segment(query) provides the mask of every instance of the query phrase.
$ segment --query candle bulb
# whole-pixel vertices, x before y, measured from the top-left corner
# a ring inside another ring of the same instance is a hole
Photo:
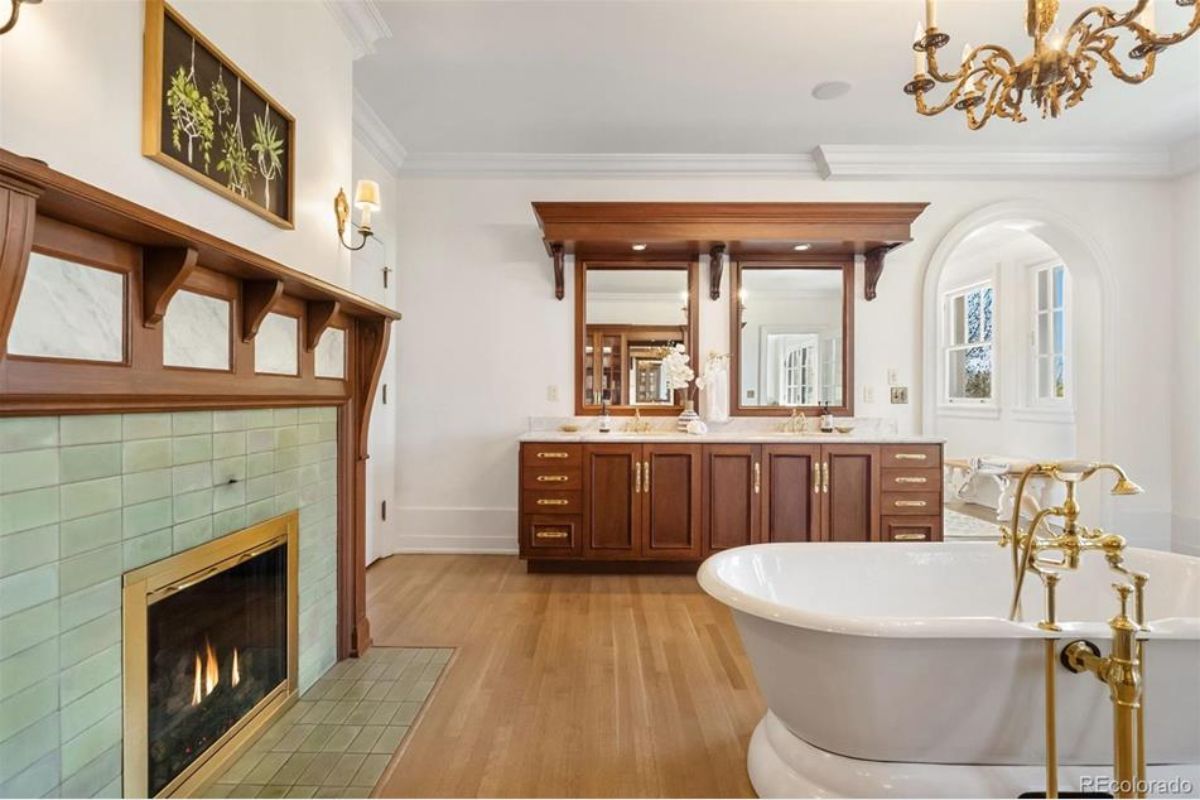
[[[926,71],[926,53],[915,48],[916,44],[921,41],[923,35],[920,23],[917,23],[914,32],[914,75],[923,75]]]
[[[925,0],[926,18],[926,29],[931,30],[937,27],[936,14],[936,0]]]
[[[969,42],[964,44],[962,52],[961,60],[962,64],[966,65],[969,61],[973,50],[972,46]]]

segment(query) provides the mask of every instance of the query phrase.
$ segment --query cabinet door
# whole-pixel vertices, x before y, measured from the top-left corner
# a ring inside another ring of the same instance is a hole
[[[701,519],[701,446],[684,444],[645,444],[642,448],[642,557],[658,559],[698,559],[702,556]]]
[[[825,540],[830,541],[879,541],[880,453],[878,445],[822,445],[823,474],[822,479],[822,492]]]
[[[587,446],[584,451],[584,522],[583,555],[614,559],[640,557],[640,501],[641,495],[640,467],[642,447],[637,444],[602,444]]]
[[[761,510],[761,450],[758,446],[734,444],[730,445],[708,445],[703,448],[704,550],[706,555],[723,549],[750,544],[759,541]]]
[[[762,449],[762,516],[763,541],[772,542],[816,541],[822,538],[820,463],[822,448],[818,445],[764,445]]]

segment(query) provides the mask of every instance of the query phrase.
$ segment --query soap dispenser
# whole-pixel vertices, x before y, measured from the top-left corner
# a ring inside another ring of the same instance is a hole
[[[834,423],[829,402],[821,403],[820,432],[830,433],[834,431]]]
[[[598,430],[601,433],[607,433],[611,431],[611,418],[608,407],[609,399],[609,394],[607,390],[602,393],[601,413],[599,417]]]

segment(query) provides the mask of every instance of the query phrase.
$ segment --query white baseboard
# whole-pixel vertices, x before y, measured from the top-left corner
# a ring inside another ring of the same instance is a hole
[[[514,554],[518,552],[517,529],[517,510],[501,508],[449,508],[403,507],[395,510],[395,524],[378,544],[380,552],[386,554],[409,553]]]
[[[1196,556],[1200,556],[1200,519],[1175,515],[1172,518],[1172,530],[1171,549],[1175,552]]]

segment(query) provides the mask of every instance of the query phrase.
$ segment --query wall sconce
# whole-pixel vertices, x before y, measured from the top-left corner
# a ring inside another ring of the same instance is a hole
[[[0,10],[7,6],[9,11],[7,19],[0,28],[0,35],[6,33],[15,27],[18,20],[20,8],[22,3],[33,4],[39,4],[42,0],[0,0]]]
[[[334,203],[339,241],[343,247],[353,251],[361,250],[366,244],[368,239],[374,235],[371,225],[371,214],[381,208],[379,186],[377,182],[369,180],[358,180],[355,189],[355,205],[360,211],[360,220],[356,228],[363,241],[355,247],[345,241],[344,233],[351,214],[350,207],[343,189],[339,189]]]

